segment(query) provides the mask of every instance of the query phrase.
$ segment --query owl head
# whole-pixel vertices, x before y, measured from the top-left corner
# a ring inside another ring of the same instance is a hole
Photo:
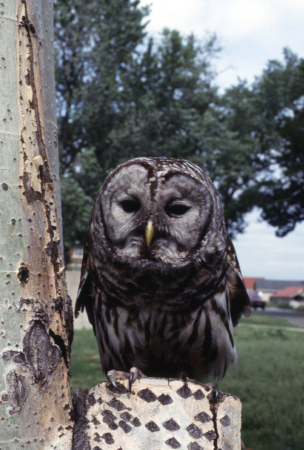
[[[94,324],[94,311],[96,300],[112,305],[128,305],[132,308],[159,304],[162,309],[185,311],[193,310],[216,294],[227,293],[231,303],[231,314],[234,326],[237,323],[242,313],[248,311],[250,302],[246,291],[233,245],[226,231],[221,201],[214,186],[204,171],[193,163],[173,158],[137,158],[121,164],[107,177],[96,200],[92,213],[84,254],[81,277],[75,311],[77,316],[79,311],[86,307],[91,323]],[[226,295],[222,297],[226,307]]]
[[[182,267],[190,263],[199,265],[203,262],[216,265],[217,255],[219,259],[226,246],[227,237],[220,198],[212,182],[202,169],[190,162],[173,158],[136,158],[120,165],[107,177],[96,200],[92,215],[89,235],[94,243],[95,251],[100,251],[100,259],[105,251],[118,262],[136,267],[162,267],[165,271],[167,267]]]

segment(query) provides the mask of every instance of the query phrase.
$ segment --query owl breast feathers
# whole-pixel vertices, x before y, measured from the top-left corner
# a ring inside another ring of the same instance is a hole
[[[103,371],[116,370],[129,371],[133,365],[149,376],[177,377],[185,375],[200,381],[223,377],[229,364],[237,360],[232,327],[237,325],[242,313],[250,315],[250,302],[246,291],[233,245],[226,231],[221,201],[215,187],[202,169],[190,162],[171,158],[138,158],[119,165],[105,180],[94,205],[84,252],[81,278],[76,306],[76,315],[85,308],[97,338]]]

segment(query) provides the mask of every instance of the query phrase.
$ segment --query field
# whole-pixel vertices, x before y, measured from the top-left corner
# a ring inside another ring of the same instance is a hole
[[[243,402],[243,418],[242,437],[247,449],[258,450],[304,450],[304,333],[283,330],[286,326],[292,326],[287,321],[253,313],[250,319],[243,319],[242,323],[265,325],[264,329],[241,326],[235,330],[235,337],[239,358],[238,363],[230,368],[224,380],[219,383],[220,390],[238,396]],[[73,389],[80,387],[88,389],[104,379],[100,366],[96,340],[91,330],[75,331],[74,341],[72,349],[72,385]],[[279,326],[283,328],[270,328]]]

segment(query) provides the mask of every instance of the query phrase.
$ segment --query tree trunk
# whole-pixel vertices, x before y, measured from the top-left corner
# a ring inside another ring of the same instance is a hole
[[[66,288],[62,246],[55,96],[53,49],[53,0],[0,0],[0,72],[1,76],[0,131],[0,269],[1,277],[0,302],[0,450],[29,448],[33,450],[54,448],[67,450],[71,448],[73,422],[71,417],[72,403],[69,379],[70,347],[72,336],[72,319],[71,302],[67,295]]]

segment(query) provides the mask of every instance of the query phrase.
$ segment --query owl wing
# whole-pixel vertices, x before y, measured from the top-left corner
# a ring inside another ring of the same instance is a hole
[[[94,299],[92,296],[92,282],[90,273],[89,250],[89,244],[88,239],[86,240],[84,251],[81,272],[80,282],[77,294],[75,309],[75,317],[77,318],[80,312],[82,312],[86,309],[89,320],[92,325],[95,333],[95,326],[93,308],[94,303]]]
[[[250,301],[244,282],[241,272],[235,249],[233,244],[230,238],[228,236],[227,241],[227,259],[228,263],[227,276],[227,280],[230,297],[230,307],[231,315],[233,326],[237,325],[243,313],[247,317],[249,317],[251,313]]]

